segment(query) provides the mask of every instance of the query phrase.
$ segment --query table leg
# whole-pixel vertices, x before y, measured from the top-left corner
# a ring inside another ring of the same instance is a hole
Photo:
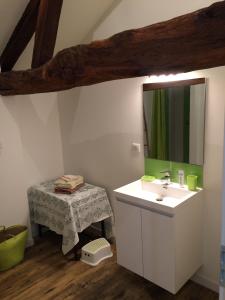
[[[39,237],[42,237],[42,225],[40,224],[38,224],[38,233]]]
[[[102,220],[101,223],[101,229],[102,235],[105,239],[106,237],[106,233],[104,220]]]
[[[79,261],[80,259],[80,255],[78,251],[79,251],[81,247],[80,246],[80,242],[78,242],[78,244],[74,246],[73,250],[74,254],[74,257],[75,261]]]
[[[82,240],[81,236],[80,235],[80,239],[78,243],[74,246],[73,251],[74,255],[74,259],[75,261],[79,261],[81,256],[81,250],[84,245],[88,243],[87,242],[91,241],[90,240],[86,241],[88,240]]]

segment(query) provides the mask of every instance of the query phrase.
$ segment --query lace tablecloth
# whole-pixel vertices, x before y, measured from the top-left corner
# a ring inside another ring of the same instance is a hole
[[[40,224],[46,226],[57,233],[63,236],[62,250],[64,254],[70,251],[79,241],[78,232],[81,232],[93,223],[101,221],[112,216],[112,211],[105,189],[86,183],[76,192],[70,195],[54,193],[54,180],[33,186],[28,189],[28,196],[31,222]]]

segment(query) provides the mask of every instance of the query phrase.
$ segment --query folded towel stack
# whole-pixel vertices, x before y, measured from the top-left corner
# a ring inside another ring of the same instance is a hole
[[[81,187],[84,183],[84,179],[83,176],[77,175],[63,175],[54,182],[55,188],[55,192],[58,193],[71,194]]]

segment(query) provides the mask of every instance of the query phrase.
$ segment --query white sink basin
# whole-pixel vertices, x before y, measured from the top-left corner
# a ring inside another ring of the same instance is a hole
[[[141,182],[142,186],[142,190],[150,192],[155,193],[160,197],[160,196],[165,199],[165,197],[171,197],[177,199],[188,197],[191,195],[193,195],[193,192],[188,190],[187,187],[188,186],[181,188],[179,184],[175,183],[170,183],[165,190],[163,187],[163,185],[162,181],[158,180],[153,181],[155,182]]]
[[[156,180],[152,182],[143,182],[140,180],[136,181],[121,187],[115,190],[116,196],[119,199],[125,200],[131,204],[148,208],[170,215],[174,215],[178,207],[185,204],[185,202],[191,199],[199,194],[203,190],[199,189],[196,191],[188,191],[187,186],[181,187],[176,183],[170,183],[167,189],[163,189],[163,184],[160,180]]]

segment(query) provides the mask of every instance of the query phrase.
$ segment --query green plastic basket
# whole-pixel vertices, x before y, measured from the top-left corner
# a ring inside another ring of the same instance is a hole
[[[22,261],[24,257],[24,252],[28,233],[27,228],[26,226],[16,225],[6,228],[4,226],[0,226],[0,235],[4,235],[7,239],[1,242],[0,245],[0,271],[4,271],[16,265]]]

